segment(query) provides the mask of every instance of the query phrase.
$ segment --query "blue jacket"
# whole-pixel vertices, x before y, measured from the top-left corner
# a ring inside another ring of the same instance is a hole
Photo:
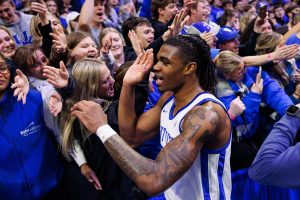
[[[277,82],[274,81],[266,72],[262,71],[263,86],[263,90],[262,94],[253,93],[250,89],[253,83],[255,82],[258,71],[258,67],[247,67],[246,72],[242,81],[248,88],[248,92],[245,93],[242,100],[246,108],[242,116],[238,116],[232,123],[234,127],[244,129],[246,124],[247,130],[240,130],[243,134],[244,137],[251,137],[255,132],[257,128],[259,121],[259,107],[262,101],[268,106],[269,106],[279,113],[282,117],[288,107],[293,104],[291,100]],[[225,79],[221,77],[218,82],[217,87],[217,95],[219,99],[223,102],[227,109],[229,109],[231,101],[238,97],[234,94],[240,90],[237,84],[232,81]]]
[[[0,162],[0,199],[39,199],[53,189],[58,183],[62,174],[63,168],[57,157],[57,149],[53,142],[54,141],[51,137],[51,132],[46,128],[43,115],[43,106],[41,94],[36,91],[30,89],[27,98],[27,103],[24,105],[13,96],[13,92],[9,87],[0,102],[0,147],[1,151]]]
[[[285,115],[277,122],[269,135],[259,150],[253,163],[249,170],[249,176],[260,183],[274,185],[282,187],[293,188],[300,189],[300,175],[299,171],[300,163],[300,143],[296,141],[297,133],[300,129],[300,118],[287,115]]]

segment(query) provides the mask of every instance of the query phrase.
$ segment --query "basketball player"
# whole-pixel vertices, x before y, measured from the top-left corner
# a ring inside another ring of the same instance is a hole
[[[142,80],[152,65],[153,55],[151,50],[139,56],[124,77],[119,107],[119,127],[122,138],[117,135],[107,124],[106,116],[98,105],[89,101],[83,101],[78,103],[73,107],[72,114],[78,117],[90,131],[98,135],[113,158],[127,175],[132,178],[139,187],[150,196],[160,193],[164,191],[166,198],[172,200],[219,199],[230,199],[231,187],[230,158],[231,130],[230,121],[227,115],[224,105],[215,97],[207,91],[213,91],[215,83],[215,69],[210,57],[209,45],[197,35],[181,35],[167,40],[161,48],[157,56],[158,62],[153,68],[157,78],[156,82],[159,90],[164,93],[156,106],[143,114],[137,119],[134,109],[135,100],[135,85]],[[152,137],[160,131],[162,148],[155,161],[148,159],[135,152],[131,147],[135,147]]]

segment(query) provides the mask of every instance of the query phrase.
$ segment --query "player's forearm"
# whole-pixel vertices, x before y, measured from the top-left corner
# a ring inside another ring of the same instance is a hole
[[[136,132],[137,121],[137,117],[135,111],[135,86],[129,85],[125,83],[124,83],[122,87],[119,103],[118,112],[118,119],[120,134],[127,142],[131,143],[130,140],[133,140]]]
[[[181,139],[176,139],[176,141],[172,141],[173,145],[169,145],[165,150],[161,151],[156,161],[151,160],[144,157],[139,154],[131,148],[117,135],[114,135],[107,140],[104,144],[105,148],[107,149],[111,156],[119,166],[137,185],[140,189],[150,196],[155,195],[164,191],[177,181],[182,175],[186,172],[193,162],[196,156],[198,151],[196,150],[192,152],[188,147],[187,143]]]

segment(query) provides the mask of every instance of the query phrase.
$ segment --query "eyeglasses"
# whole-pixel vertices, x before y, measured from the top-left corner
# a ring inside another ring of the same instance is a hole
[[[0,63],[0,73],[3,74],[10,72],[9,71],[9,66],[5,63]]]

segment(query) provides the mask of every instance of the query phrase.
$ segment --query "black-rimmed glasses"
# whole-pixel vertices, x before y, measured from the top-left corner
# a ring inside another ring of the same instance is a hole
[[[4,74],[9,72],[9,68],[8,64],[4,63],[1,63],[0,61],[0,73]]]

